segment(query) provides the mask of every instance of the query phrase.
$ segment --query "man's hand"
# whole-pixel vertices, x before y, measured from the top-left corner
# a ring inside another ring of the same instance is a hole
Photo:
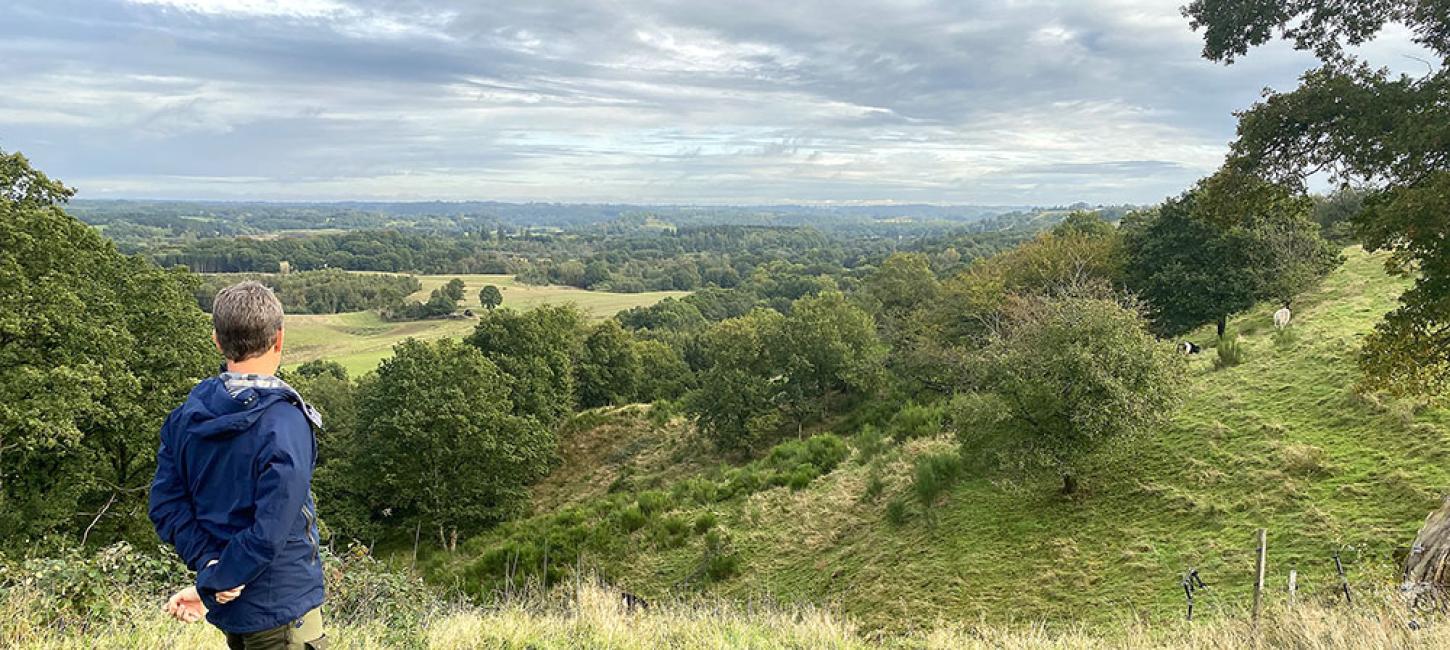
[[[192,623],[200,620],[206,614],[207,610],[194,586],[189,586],[178,592],[169,599],[164,608],[166,612],[177,620],[186,623]]]
[[[226,604],[237,598],[246,585],[240,585],[230,590],[217,593],[215,597],[218,604]]]
[[[215,597],[218,604],[225,604],[233,600],[239,596],[245,585],[240,585],[229,590],[217,593]],[[209,567],[218,563],[218,560],[213,559],[205,566]]]

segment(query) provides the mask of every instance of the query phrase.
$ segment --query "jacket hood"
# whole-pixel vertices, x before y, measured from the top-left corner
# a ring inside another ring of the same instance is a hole
[[[280,390],[246,388],[234,396],[228,392],[224,382],[220,377],[213,376],[199,383],[191,392],[182,408],[182,421],[187,431],[206,438],[225,438],[249,431],[269,406],[279,401],[291,401],[295,392]],[[299,396],[295,402],[307,412],[312,409],[303,406]]]

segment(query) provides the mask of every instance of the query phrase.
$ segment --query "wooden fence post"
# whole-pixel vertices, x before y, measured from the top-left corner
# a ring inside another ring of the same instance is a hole
[[[1288,601],[1291,608],[1296,604],[1297,581],[1297,570],[1291,569],[1288,580]]]
[[[1253,620],[1256,626],[1260,617],[1266,570],[1267,530],[1262,528],[1258,530],[1257,562],[1252,615]]]
[[[415,526],[415,536],[412,554],[412,558],[411,562],[412,566],[416,567],[416,562],[419,542],[419,538],[421,530],[421,520]]]

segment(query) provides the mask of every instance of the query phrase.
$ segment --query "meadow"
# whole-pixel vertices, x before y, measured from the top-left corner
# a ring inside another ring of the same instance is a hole
[[[473,331],[474,319],[446,319],[394,322],[384,321],[374,310],[339,314],[311,315],[307,314],[291,315],[287,317],[287,365],[292,366],[316,359],[327,359],[339,362],[354,376],[370,371],[383,359],[391,355],[393,346],[409,337],[430,340],[446,337],[462,337]],[[480,311],[478,291],[487,284],[498,286],[504,297],[503,307],[524,310],[545,304],[574,304],[594,319],[603,320],[620,311],[638,306],[648,306],[666,297],[683,297],[687,292],[612,293],[592,291],[564,286],[539,286],[519,283],[510,275],[417,275],[422,289],[411,296],[411,300],[426,301],[431,292],[456,277],[465,282],[465,296],[459,308]]]

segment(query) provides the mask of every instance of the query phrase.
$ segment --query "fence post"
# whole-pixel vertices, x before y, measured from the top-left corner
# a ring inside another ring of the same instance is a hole
[[[1297,570],[1291,569],[1288,580],[1288,601],[1291,608],[1296,604],[1297,581]]]
[[[1352,599],[1349,584],[1347,580],[1346,573],[1342,563],[1340,552],[1337,549],[1334,554],[1334,560],[1341,585],[1341,589],[1346,601],[1346,605],[1352,605]]]
[[[1186,574],[1181,582],[1185,594],[1187,606],[1186,620],[1191,622],[1193,618],[1194,601],[1193,592],[1194,586],[1192,582],[1191,574]]]
[[[1260,617],[1266,569],[1267,529],[1261,528],[1258,532],[1257,563],[1252,615],[1255,626]]]

